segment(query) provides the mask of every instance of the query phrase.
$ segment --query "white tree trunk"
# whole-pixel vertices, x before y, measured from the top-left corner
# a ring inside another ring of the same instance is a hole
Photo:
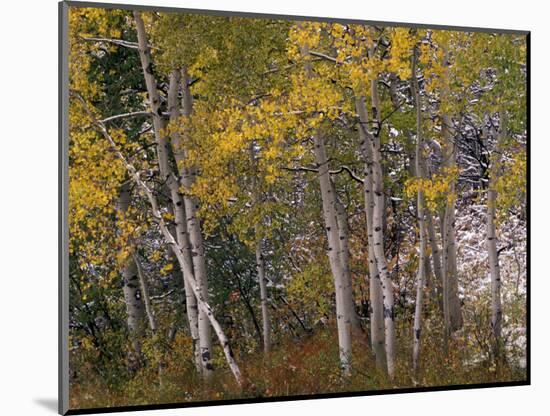
[[[393,284],[388,271],[384,248],[384,190],[379,139],[368,129],[368,117],[364,95],[355,99],[356,110],[359,118],[359,129],[365,135],[361,139],[361,147],[366,165],[366,171],[372,174],[372,198],[369,202],[373,203],[372,214],[372,242],[374,254],[382,288],[384,325],[385,329],[385,346],[388,376],[393,379],[395,370],[395,332]],[[378,117],[379,110],[376,80],[372,80],[371,85],[371,96],[373,108],[373,118],[376,132],[379,124]]]
[[[132,344],[133,352],[130,356],[136,366],[141,359],[141,343],[140,338],[145,328],[145,313],[137,270],[136,264],[130,255],[125,261],[127,261],[122,271],[123,285],[123,292],[127,315],[127,324]],[[117,204],[117,211],[124,215],[130,206],[131,196],[131,188],[129,182],[122,184]]]
[[[170,190],[175,212],[181,209],[181,202],[179,194],[179,183],[170,166],[168,156],[170,144],[167,137],[163,133],[164,124],[160,114],[160,100],[155,79],[152,70],[152,63],[150,57],[150,52],[143,22],[139,11],[134,11],[139,47],[139,53],[149,98],[149,103],[153,119],[154,130],[157,143],[157,150],[159,161],[159,169],[162,181],[166,183]],[[195,198],[183,194],[184,205],[190,244],[192,252],[194,278],[198,281],[200,289],[204,299],[208,301],[208,289],[204,253],[204,248],[200,226],[196,214],[198,203]],[[198,319],[198,326],[201,364],[204,377],[209,378],[212,373],[211,351],[212,345],[209,322],[205,311],[199,308]],[[182,184],[187,191],[192,184],[193,178],[187,169],[182,178]]]
[[[317,130],[314,135],[314,152],[316,164],[318,168],[318,175],[321,191],[323,214],[328,245],[328,256],[335,287],[336,309],[336,317],[341,367],[343,375],[349,375],[351,370],[352,349],[351,336],[351,323],[349,315],[350,305],[346,303],[347,299],[345,295],[345,273],[341,261],[342,254],[338,228],[336,202],[336,196],[333,190],[330,177],[328,160],[324,140],[321,131]],[[307,78],[314,77],[310,62],[306,60],[304,67]],[[303,56],[309,56],[309,50],[307,46],[303,46],[301,52]]]
[[[502,358],[502,315],[501,288],[501,281],[500,270],[497,247],[496,220],[496,206],[498,193],[496,187],[500,174],[500,167],[502,155],[502,144],[506,136],[506,118],[505,111],[501,110],[499,113],[499,130],[496,149],[495,149],[489,172],[490,178],[487,196],[487,215],[486,219],[487,227],[487,246],[491,278],[491,327],[493,338],[493,353],[496,360]]]
[[[189,264],[192,264],[192,250],[187,225],[187,219],[183,197],[177,189],[170,189],[174,210],[176,229],[176,241],[185,249],[182,254],[186,259]],[[195,365],[198,371],[202,373],[202,363],[200,349],[198,322],[198,310],[197,301],[192,289],[189,285],[188,280],[184,278],[184,285],[186,301],[186,309],[190,332],[192,339],[195,361]],[[170,78],[168,98],[168,107],[171,121],[175,121],[179,117],[178,94],[181,78],[180,71],[175,70],[170,73]],[[176,142],[179,144],[176,131],[171,136],[172,143]],[[194,270],[191,268],[190,270],[182,271],[182,273],[192,273],[194,278]],[[176,180],[176,186],[178,185]]]
[[[446,337],[462,327],[462,316],[460,300],[458,294],[457,260],[456,255],[455,208],[455,184],[453,180],[451,184],[450,194],[452,198],[447,200],[444,212],[442,232],[443,236],[443,253],[444,257],[443,266],[443,288],[444,294],[443,299]],[[456,167],[456,149],[453,136],[451,132],[452,124],[451,118],[446,115],[442,115],[442,135],[444,143],[443,148],[443,166],[447,168],[452,168]]]
[[[255,249],[256,265],[260,290],[261,309],[262,313],[263,335],[263,343],[264,353],[269,353],[271,349],[271,330],[269,309],[267,289],[267,280],[265,274],[265,263],[262,250],[262,243],[261,238],[257,240]]]
[[[336,218],[336,199],[330,183],[330,176],[327,157],[323,138],[318,132],[314,137],[314,148],[315,158],[319,171],[318,177],[320,184],[323,209],[323,213],[328,244],[328,254],[335,287],[337,324],[340,353],[340,357],[341,367],[344,374],[349,374],[352,350],[351,349],[351,323],[348,315],[349,305],[345,305],[344,284],[345,277],[341,261],[339,236]]]
[[[339,199],[333,182],[331,180],[332,190],[336,199],[335,203],[336,213],[336,219],[338,227],[340,250],[339,248],[340,260],[343,271],[343,290],[344,302],[347,308],[347,313],[353,330],[358,332],[361,331],[361,325],[355,308],[352,279],[349,263],[349,235],[348,216],[345,208]]]
[[[373,169],[371,151],[367,148],[369,138],[366,130],[359,126],[359,132],[360,140],[362,144],[362,153],[365,160],[364,167],[364,182],[363,186],[364,196],[364,202],[368,237],[369,289],[371,336],[371,344],[376,360],[377,366],[387,371],[387,367],[385,347],[384,311],[382,286],[374,249],[373,222],[375,202],[374,203],[373,182]],[[359,123],[365,123],[367,115],[365,105],[364,98],[356,98],[356,110],[360,118]]]
[[[193,264],[194,276],[198,283],[203,298],[208,302],[209,296],[204,247],[200,222],[197,217],[198,203],[197,198],[187,194],[194,182],[195,173],[193,168],[185,168],[181,178],[181,183],[185,190],[183,198],[187,217],[187,226],[189,231],[189,235]],[[200,348],[200,354],[204,376],[208,379],[211,375],[213,370],[211,353],[212,343],[210,324],[205,310],[199,308],[198,325]]]
[[[413,370],[415,374],[417,373],[420,350],[422,323],[423,296],[426,277],[426,234],[423,191],[420,188],[417,195],[417,210],[419,234],[420,244],[418,262],[416,299],[414,320],[413,333]],[[423,161],[424,157],[423,152],[423,143],[421,109],[421,102],[419,88],[416,71],[416,49],[413,56],[411,89],[414,98],[416,113],[416,147],[415,156],[416,168],[416,176],[420,178],[424,177]]]
[[[436,289],[437,299],[440,306],[441,310],[443,310],[443,293],[442,295],[443,287],[443,273],[441,261],[441,253],[435,229],[434,219],[432,213],[428,210],[426,210],[426,222],[428,233],[428,240],[431,250],[431,255],[433,266],[433,270],[436,280],[434,285]]]

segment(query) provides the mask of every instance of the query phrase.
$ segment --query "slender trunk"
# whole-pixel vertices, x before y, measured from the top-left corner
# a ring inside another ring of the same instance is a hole
[[[316,163],[319,169],[319,179],[320,185],[324,219],[328,243],[328,254],[335,287],[337,324],[340,353],[340,357],[341,367],[344,374],[349,374],[350,370],[351,354],[351,324],[348,314],[349,306],[345,305],[344,290],[345,280],[343,268],[341,262],[339,236],[335,210],[336,199],[331,187],[327,155],[323,138],[317,133],[314,138],[314,150]]]
[[[493,338],[493,353],[496,360],[499,360],[502,356],[502,315],[501,292],[501,280],[497,246],[496,223],[496,205],[498,193],[497,194],[496,185],[499,178],[502,153],[502,142],[504,141],[506,133],[506,118],[505,111],[500,110],[499,113],[499,130],[497,143],[489,173],[490,175],[490,181],[487,196],[487,246],[491,277],[491,326]]]
[[[257,273],[259,282],[263,329],[263,341],[264,353],[269,353],[271,349],[271,329],[269,313],[269,308],[267,294],[267,280],[265,276],[265,264],[261,244],[261,239],[257,240],[255,249]]]
[[[132,258],[135,263],[141,291],[146,314],[148,319],[149,326],[152,332],[155,333],[157,332],[158,328],[156,317],[152,308],[152,305],[150,300],[149,287],[144,274],[143,269],[136,254],[133,252]]]
[[[456,185],[454,179],[451,183],[442,219],[442,226],[441,231],[443,242],[443,288],[444,294],[443,298],[445,329],[444,339],[445,343],[445,347],[447,350],[448,339],[451,333],[459,329],[462,325],[462,314],[460,300],[458,294],[458,284],[456,250],[455,220],[456,198]],[[442,143],[442,154],[443,160],[442,165],[444,169],[451,170],[456,168],[456,147],[452,131],[452,118],[447,114],[441,114],[442,125],[441,129]],[[443,86],[441,93],[441,102],[445,102],[453,99],[450,95],[448,86]],[[445,56],[444,61],[446,75],[448,79],[448,52],[444,51]]]
[[[360,96],[355,99],[356,110],[359,118],[359,128],[361,136],[361,144],[363,156],[366,164],[366,170],[372,178],[372,189],[364,194],[372,194],[368,204],[372,203],[372,240],[368,242],[373,245],[375,259],[382,286],[383,310],[385,333],[385,345],[388,376],[393,379],[395,370],[395,332],[393,283],[388,270],[384,247],[384,189],[379,138],[368,129],[368,116],[364,96]],[[375,132],[379,131],[379,105],[377,87],[377,80],[371,80],[372,117]]]
[[[443,288],[442,286],[443,282],[443,272],[441,262],[441,254],[436,234],[433,216],[429,209],[425,210],[426,218],[426,222],[428,233],[428,240],[431,250],[431,255],[435,280],[434,286],[435,288],[437,299],[440,310],[443,311],[443,294],[442,296]]]
[[[171,194],[175,212],[176,238],[179,244],[185,249],[182,255],[185,256],[189,264],[193,264],[192,255],[192,248],[188,228],[186,211],[183,197],[177,188],[179,184],[175,180],[175,185],[171,190]],[[195,365],[198,371],[202,372],[202,363],[200,347],[198,321],[199,323],[199,312],[196,298],[191,287],[189,285],[188,280],[183,278],[186,300],[186,309],[193,346]],[[179,87],[181,79],[180,71],[174,69],[170,74],[170,78],[168,96],[168,108],[171,122],[175,122],[179,116],[178,95]],[[178,132],[172,132],[170,139],[175,149],[174,141],[179,145]],[[193,274],[194,278],[194,269],[184,271]],[[176,149],[172,151],[176,154]]]
[[[132,257],[130,255],[126,260],[122,271],[123,283],[123,291],[127,314],[127,324],[132,344],[133,351],[130,355],[131,365],[132,369],[136,369],[140,366],[141,358],[141,337],[145,328],[145,313],[136,265]],[[120,214],[124,216],[129,207],[131,199],[131,184],[128,182],[122,185],[117,203],[117,209]]]
[[[344,272],[341,261],[341,247],[339,239],[338,225],[337,221],[336,196],[333,191],[330,178],[328,158],[326,153],[325,142],[320,130],[317,130],[313,137],[314,141],[314,152],[316,164],[318,168],[318,175],[321,191],[321,195],[323,210],[323,214],[328,244],[328,256],[335,287],[337,327],[341,368],[344,375],[349,375],[351,370],[352,349],[351,340],[351,324],[348,312],[350,307],[346,303],[346,299],[344,290],[345,282]],[[307,78],[313,78],[313,73],[310,62],[306,61],[304,67]],[[307,46],[303,46],[301,51],[303,56],[309,56],[309,51]]]
[[[385,208],[384,181],[381,160],[380,139],[378,135],[380,128],[380,117],[378,91],[377,86],[379,82],[376,78],[371,81],[371,94],[372,108],[373,130],[375,134],[371,141],[373,166],[373,191],[375,204],[374,208],[373,223],[374,250],[382,283],[384,309],[386,354],[389,378],[393,379],[395,368],[395,325],[394,304],[393,283],[387,267],[387,263],[385,255],[384,238]]]
[[[173,138],[175,160],[180,168],[181,184],[185,191],[183,196],[192,251],[192,255],[195,277],[199,283],[200,289],[204,299],[209,300],[209,291],[206,270],[205,253],[201,225],[197,215],[199,204],[198,199],[189,193],[191,188],[195,181],[196,173],[196,169],[191,166],[187,166],[185,144],[180,136],[176,134]],[[206,377],[210,377],[213,370],[211,352],[212,346],[211,329],[207,318],[204,312],[199,311],[199,331],[201,358],[203,367],[203,371]],[[182,71],[182,108],[184,117],[189,117],[192,112],[193,105],[187,72],[184,68]]]
[[[415,309],[413,333],[413,370],[416,375],[418,369],[418,362],[420,350],[422,323],[423,295],[426,278],[425,260],[426,256],[426,235],[424,215],[424,198],[423,191],[419,188],[417,196],[417,210],[420,244],[418,261],[417,282],[417,288]],[[423,143],[421,109],[421,102],[419,88],[416,71],[416,49],[412,59],[412,73],[411,88],[414,99],[416,114],[416,149],[415,153],[416,165],[416,176],[420,178],[424,178],[423,165]]]
[[[158,326],[156,317],[154,313],[150,299],[148,283],[139,259],[136,253],[133,253],[132,257],[136,267],[140,285],[143,301],[151,332],[153,336],[158,335]],[[159,349],[159,356],[161,357],[157,365],[158,367],[159,388],[162,390],[164,385],[163,381],[164,363],[163,351],[159,344],[155,347]]]
[[[452,181],[444,212],[444,216],[442,232],[443,236],[444,264],[443,268],[444,276],[443,282],[444,290],[443,300],[444,304],[445,326],[446,338],[453,332],[461,328],[462,324],[462,316],[460,300],[458,294],[458,285],[456,247],[455,215],[456,205],[455,200],[456,186],[454,181]],[[456,147],[450,130],[452,121],[449,116],[443,115],[442,135],[444,140],[443,153],[443,167],[450,169],[456,168]]]
[[[333,182],[331,180],[332,189],[336,199],[335,207],[336,209],[336,219],[338,227],[340,247],[340,260],[343,271],[343,289],[346,306],[352,329],[357,332],[361,332],[361,325],[355,307],[353,292],[353,286],[351,273],[349,265],[349,234],[348,217],[346,209],[339,199]]]
[[[374,251],[373,220],[375,206],[373,188],[373,168],[369,150],[367,148],[369,139],[366,133],[366,129],[360,127],[359,130],[360,139],[362,144],[362,150],[365,161],[363,190],[368,239],[368,249],[369,293],[370,309],[369,307],[371,330],[371,343],[373,351],[375,355],[377,366],[387,371],[387,365],[385,349],[385,338],[382,285]],[[364,98],[356,98],[356,108],[357,112],[360,116],[360,123],[366,122],[366,114]]]
[[[184,194],[184,200],[185,210],[187,217],[187,224],[189,232],[191,251],[193,264],[194,276],[198,283],[202,296],[205,300],[209,300],[208,280],[207,282],[206,267],[204,245],[200,223],[197,217],[198,201],[196,197]],[[198,326],[200,346],[200,354],[204,377],[209,378],[213,370],[211,352],[212,348],[211,327],[205,310],[199,309],[198,320]],[[194,174],[191,174],[188,168],[181,179],[186,192],[188,192],[194,181]]]
[[[193,263],[193,267],[187,270],[183,269],[183,274],[192,274],[199,283],[200,289],[204,299],[208,301],[208,290],[206,278],[206,271],[204,257],[204,249],[200,227],[196,215],[197,203],[194,198],[184,194],[183,201],[179,190],[179,183],[177,177],[172,170],[169,164],[169,157],[170,143],[167,136],[163,133],[164,123],[160,114],[160,100],[155,79],[152,70],[152,64],[148,42],[140,12],[134,11],[139,47],[139,53],[149,98],[149,103],[153,119],[155,137],[157,144],[157,150],[161,180],[166,183],[170,190],[174,211],[178,217],[180,229],[183,229],[183,222],[187,223],[188,235]],[[213,369],[211,361],[211,342],[210,325],[205,311],[199,308],[198,315],[198,328],[200,351],[200,357],[203,375],[206,379],[210,377]],[[191,186],[189,175],[181,179],[187,190]],[[173,137],[172,142],[180,141]],[[184,214],[185,222],[180,218]],[[179,153],[175,151],[175,156]]]

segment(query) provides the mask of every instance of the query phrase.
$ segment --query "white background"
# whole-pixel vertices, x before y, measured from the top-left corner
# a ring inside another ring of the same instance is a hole
[[[35,415],[55,414],[57,390],[57,118],[57,5],[55,0],[4,1],[0,13],[0,101],[1,109],[0,148],[0,415]],[[546,207],[549,179],[549,98],[549,13],[544,8],[544,1],[490,1],[474,0],[433,1],[387,0],[383,1],[272,0],[263,4],[249,0],[197,0],[175,1],[128,0],[154,5],[377,20],[532,30],[532,101],[531,174],[532,310],[532,386],[495,389],[379,396],[357,398],[153,411],[147,415],[214,415],[223,412],[225,416],[274,415],[372,413],[440,415],[493,415],[547,414],[550,390],[548,311],[550,289],[545,260],[548,256],[548,225]]]

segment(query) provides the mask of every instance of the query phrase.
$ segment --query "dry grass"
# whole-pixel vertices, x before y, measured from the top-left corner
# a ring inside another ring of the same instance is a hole
[[[333,328],[327,328],[297,340],[286,339],[278,343],[268,356],[258,352],[251,354],[238,354],[237,358],[247,382],[242,388],[238,387],[228,369],[223,366],[223,358],[218,350],[215,359],[219,366],[214,379],[207,383],[200,380],[193,367],[190,355],[191,347],[185,336],[177,337],[166,359],[162,388],[159,384],[155,365],[148,365],[126,382],[109,384],[91,370],[79,375],[79,381],[71,384],[70,397],[71,408],[104,407],[235,399],[240,398],[257,398],[344,392],[382,390],[396,388],[427,387],[466,384],[475,384],[525,380],[525,371],[508,365],[496,366],[490,362],[482,361],[475,365],[465,366],[477,352],[473,350],[467,339],[456,336],[450,341],[449,354],[445,356],[442,345],[435,341],[442,338],[435,328],[425,336],[421,357],[421,369],[416,379],[412,373],[410,363],[410,343],[408,334],[403,333],[398,336],[398,363],[395,379],[391,382],[384,373],[377,368],[363,336],[355,337],[353,371],[349,378],[340,377],[336,333]]]

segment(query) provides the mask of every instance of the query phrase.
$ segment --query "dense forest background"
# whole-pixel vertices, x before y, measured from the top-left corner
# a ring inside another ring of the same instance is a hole
[[[518,380],[525,380],[526,246],[526,40],[524,35],[462,32],[313,22],[300,22],[84,8],[70,8],[70,355],[72,408],[304,394]]]

